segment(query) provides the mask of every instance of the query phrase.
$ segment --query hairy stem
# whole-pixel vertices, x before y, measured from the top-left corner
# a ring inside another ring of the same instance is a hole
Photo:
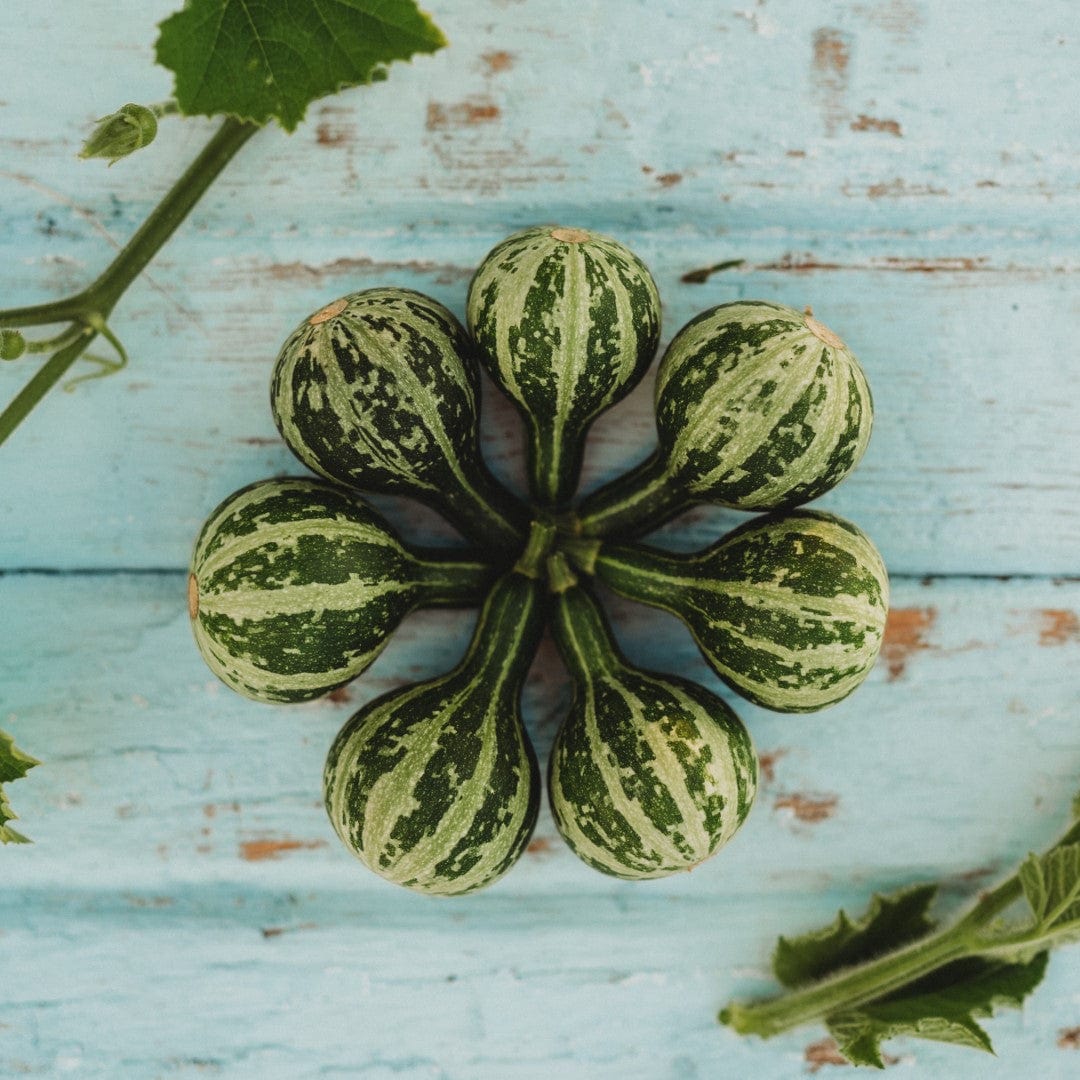
[[[47,303],[0,310],[0,327],[19,328],[68,322],[74,324],[56,340],[66,342],[40,369],[0,416],[0,445],[6,439],[86,349],[122,295],[170,237],[226,165],[259,126],[229,118],[223,123],[198,156],[174,184],[113,261],[89,288],[71,296]]]
[[[169,238],[232,158],[252,135],[259,129],[257,125],[230,118],[224,121],[202,151],[170,189],[139,229],[92,286],[85,293],[94,309],[107,316],[116,302]]]
[[[1017,949],[1039,951],[1059,943],[1053,926],[1024,924],[1004,933],[995,920],[1024,895],[1019,870],[992,889],[984,893],[964,916],[950,928],[916,940],[901,948],[772,999],[750,1004],[731,1003],[719,1014],[719,1020],[739,1032],[767,1037],[869,1003],[908,985],[955,960],[979,956],[1015,956]],[[1074,821],[1054,847],[1080,842],[1080,820]]]
[[[733,1003],[720,1013],[720,1020],[740,1033],[769,1037],[808,1023],[825,1018],[839,1011],[855,1008],[905,986],[949,963],[971,954],[973,950],[967,934],[958,925],[945,932],[921,939],[901,949],[770,1000],[748,1005]]]
[[[59,350],[44,364],[0,415],[0,444],[2,444],[41,399],[62,377],[88,346],[96,335],[92,330]]]

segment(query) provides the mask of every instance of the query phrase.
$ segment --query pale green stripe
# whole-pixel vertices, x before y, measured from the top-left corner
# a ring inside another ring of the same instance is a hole
[[[257,526],[254,531],[233,536],[208,558],[195,563],[196,574],[203,580],[212,577],[237,559],[274,542],[284,549],[294,549],[303,534],[316,534],[322,538],[362,543],[393,550],[406,559],[410,558],[409,554],[387,530],[376,525],[337,518],[309,518],[300,520],[270,522]],[[233,506],[223,520],[227,519],[237,507]],[[215,530],[220,527],[220,521],[210,528]]]
[[[341,584],[313,583],[302,585],[289,585],[279,588],[253,588],[206,593],[199,591],[199,613],[225,616],[236,622],[311,612],[313,616],[322,611],[360,611],[364,605],[383,596],[405,592],[411,587],[398,581],[372,581],[354,575],[349,581]]]

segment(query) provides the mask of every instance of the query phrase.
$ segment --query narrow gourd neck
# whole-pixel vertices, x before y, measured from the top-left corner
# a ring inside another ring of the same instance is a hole
[[[478,559],[471,553],[432,548],[413,550],[414,563],[413,570],[420,606],[469,606],[481,602],[496,573],[491,565]]]
[[[467,479],[461,487],[431,496],[429,501],[468,537],[482,547],[498,553],[507,560],[520,550],[528,529],[529,513],[526,507],[493,476],[477,453],[467,472]]]
[[[531,417],[526,417],[527,435],[527,470],[531,496],[536,504],[550,510],[563,509],[568,505],[578,486],[584,451],[584,432],[577,429],[563,428],[556,430],[553,421],[540,425]]]
[[[642,545],[609,545],[605,544],[595,559],[594,570],[596,577],[617,593],[633,600],[674,611],[691,569],[687,558]]]
[[[455,672],[461,682],[492,696],[500,696],[516,702],[542,634],[545,620],[546,592],[542,581],[516,572],[509,572],[495,582],[481,608],[470,644]]]
[[[668,473],[661,451],[657,449],[651,456],[629,471],[586,497],[577,512],[578,526],[582,535],[597,537],[612,535],[630,537],[643,534],[659,526],[695,504],[693,497],[686,495]]]
[[[599,676],[619,669],[625,662],[615,642],[602,609],[584,585],[575,584],[555,594],[552,616],[552,631],[559,650],[573,678],[580,683],[590,683]]]

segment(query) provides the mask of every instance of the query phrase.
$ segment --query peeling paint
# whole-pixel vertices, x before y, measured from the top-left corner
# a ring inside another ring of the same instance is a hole
[[[929,184],[909,184],[900,177],[889,181],[872,184],[865,189],[865,196],[871,199],[909,197],[907,196],[948,196],[948,190]],[[851,189],[845,189],[844,193],[849,195],[853,193]]]
[[[891,134],[898,137],[902,137],[902,130],[898,121],[891,119],[881,119],[872,117],[866,114],[860,113],[856,119],[850,123],[850,130],[858,132],[881,132]]]
[[[1080,637],[1080,620],[1074,611],[1063,609],[1044,609],[1039,612],[1041,624],[1039,632],[1039,646],[1060,646]]]
[[[836,28],[823,27],[814,31],[812,41],[811,80],[820,107],[826,135],[833,136],[847,117],[846,99],[848,84],[848,71],[851,59],[852,41],[851,36]]]
[[[271,926],[262,928],[261,932],[263,939],[270,939],[275,938],[287,933],[304,930],[316,929],[318,924],[311,922],[307,922],[289,926]]]
[[[251,272],[253,276],[261,273],[275,281],[320,281],[327,278],[364,274],[382,275],[388,273],[404,272],[433,277],[438,284],[452,284],[471,279],[474,268],[420,260],[382,261],[367,257],[351,258],[343,257],[328,263],[316,264],[300,262],[274,263],[267,266],[254,268]]]
[[[915,0],[884,0],[883,2],[872,4],[857,4],[852,9],[853,13],[862,17],[869,23],[884,31],[898,42],[907,42],[922,23],[922,15]]]
[[[710,266],[696,269],[685,273],[680,277],[680,282],[688,284],[704,284],[713,274],[745,265],[745,259],[731,259],[714,264]]]
[[[842,263],[821,259],[809,252],[802,253],[788,252],[775,261],[756,265],[751,268],[758,271],[804,273],[819,271],[852,271],[856,272],[879,271],[912,273],[963,272],[991,271],[997,269],[990,264],[986,256],[969,257],[949,256],[934,258],[916,258],[897,256],[885,256],[862,263]]]
[[[921,608],[893,608],[888,614],[884,634],[881,655],[887,666],[889,682],[895,681],[903,675],[910,659],[915,653],[931,648],[926,636],[936,621],[937,613],[935,607]]]
[[[353,132],[350,127],[325,121],[318,124],[316,128],[316,141],[318,145],[325,147],[339,147],[353,142]]]
[[[510,70],[516,62],[516,54],[503,50],[494,50],[482,54],[481,59],[487,74],[492,75],[501,73]]]
[[[1080,1050],[1080,1026],[1075,1026],[1061,1029],[1058,1034],[1058,1038],[1056,1044],[1059,1049]]]
[[[486,124],[497,120],[501,115],[501,110],[494,102],[487,98],[476,98],[450,104],[428,102],[425,127],[430,131],[435,131]]]
[[[309,850],[321,848],[328,846],[326,840],[300,840],[285,838],[281,839],[263,839],[240,842],[239,851],[240,857],[246,861],[255,861],[276,860],[286,853],[301,850]]]
[[[839,801],[838,796],[830,794],[818,796],[814,796],[795,793],[777,797],[774,803],[774,809],[781,811],[789,811],[799,822],[815,824],[822,822],[833,816]]]
[[[789,752],[787,748],[780,747],[770,751],[759,753],[758,759],[759,769],[759,774],[763,783],[770,784],[775,780],[775,769],[777,762]]]

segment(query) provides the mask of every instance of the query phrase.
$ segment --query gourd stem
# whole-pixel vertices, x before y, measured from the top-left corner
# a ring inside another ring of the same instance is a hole
[[[547,571],[549,591],[556,594],[562,593],[578,584],[578,579],[571,569],[564,554],[559,551],[547,558]]]
[[[531,524],[525,548],[514,567],[515,572],[534,579],[541,577],[541,569],[556,535],[556,527],[549,522],[534,520]]]
[[[682,493],[668,474],[661,452],[658,448],[652,455],[630,471],[594,492],[584,500],[577,513],[580,530],[583,535],[600,537],[611,535],[630,537],[645,533],[669,520],[695,503]]]
[[[516,696],[524,682],[530,663],[543,631],[545,611],[544,594],[539,582],[515,572],[510,572],[499,579],[492,587],[482,607],[466,654],[456,670],[468,681],[496,673],[493,693],[505,692]]]
[[[592,682],[599,673],[618,667],[622,660],[603,611],[584,586],[578,585],[557,594],[552,617],[552,632],[561,655],[572,676],[579,682]]]
[[[602,542],[595,538],[577,537],[572,536],[561,538],[559,545],[560,549],[577,569],[586,574],[591,575],[595,574],[597,562],[602,546]]]
[[[470,606],[481,601],[494,573],[490,565],[445,549],[424,549],[415,551],[416,561],[415,571],[417,584],[423,591],[423,606]]]

